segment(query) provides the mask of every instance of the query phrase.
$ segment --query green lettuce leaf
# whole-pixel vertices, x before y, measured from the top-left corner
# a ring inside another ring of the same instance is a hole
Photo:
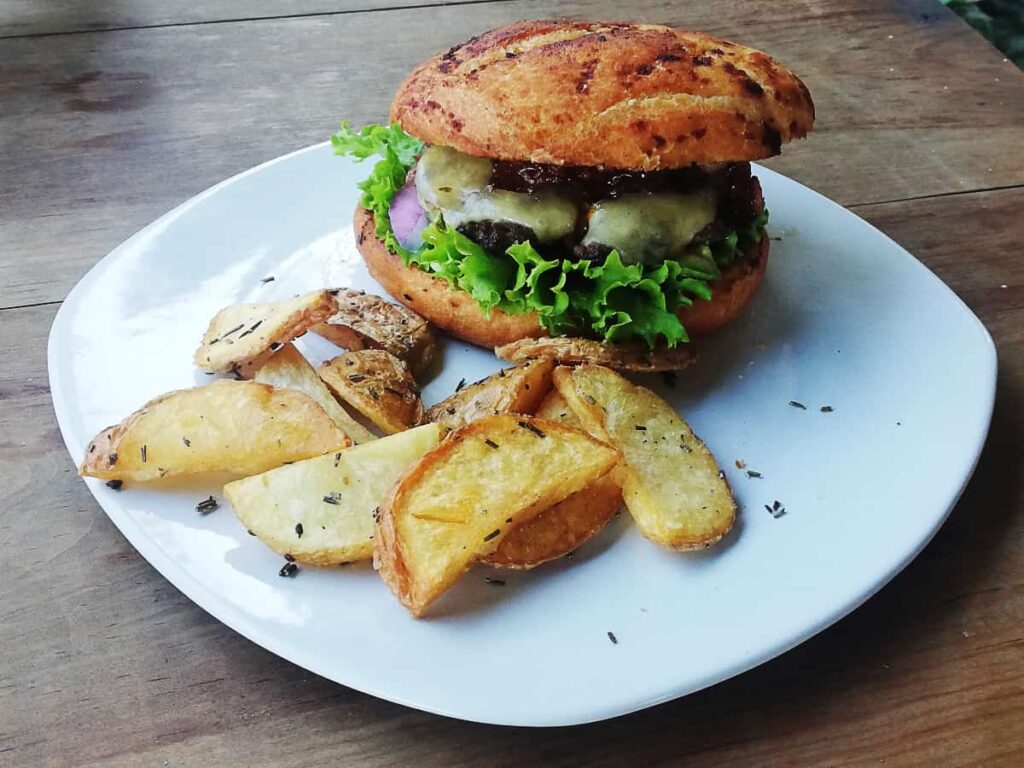
[[[339,131],[330,138],[335,154],[350,157],[360,162],[374,155],[382,158],[374,167],[369,176],[357,186],[362,191],[361,204],[374,213],[376,225],[375,232],[393,253],[408,259],[409,252],[400,245],[392,230],[389,215],[390,204],[395,194],[404,185],[406,175],[422,151],[423,143],[405,132],[396,124],[386,126],[368,125],[356,132],[350,128],[348,121],[342,121]]]
[[[730,232],[720,239],[707,245],[708,251],[719,268],[723,269],[730,265],[738,255],[742,254],[751,246],[759,243],[769,218],[769,213],[766,208],[749,222],[747,226],[735,231]]]
[[[710,289],[704,280],[692,277],[678,262],[670,261],[655,267],[623,263],[617,251],[613,251],[603,260],[552,260],[540,255],[528,241],[514,244],[503,254],[492,254],[439,219],[428,225],[423,234],[425,246],[408,257],[407,262],[438,276],[470,293],[487,314],[495,308],[513,314],[529,311],[537,312],[542,326],[553,334],[584,334],[615,341],[641,339],[651,347],[661,342],[671,346],[689,339],[675,312],[678,308],[691,305],[693,297],[710,298]]]
[[[659,343],[671,347],[689,338],[677,315],[678,308],[690,306],[695,298],[707,300],[713,296],[711,284],[747,247],[760,241],[768,219],[767,209],[740,230],[730,232],[713,242],[697,246],[679,260],[668,260],[656,266],[623,263],[616,250],[602,260],[546,259],[528,242],[515,243],[502,254],[491,254],[456,230],[447,227],[439,216],[422,233],[423,245],[414,252],[401,247],[392,231],[388,211],[391,202],[424,145],[397,126],[367,126],[355,133],[345,121],[331,140],[336,153],[361,161],[374,155],[381,158],[367,179],[360,184],[363,205],[375,214],[377,235],[408,265],[413,265],[469,293],[487,314],[496,308],[508,313],[536,312],[544,329],[555,335],[586,335],[613,341],[641,340],[652,348]]]

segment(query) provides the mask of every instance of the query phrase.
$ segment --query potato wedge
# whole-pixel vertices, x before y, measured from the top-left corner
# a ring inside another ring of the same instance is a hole
[[[496,413],[511,413],[532,414],[552,388],[551,374],[555,366],[550,360],[528,360],[520,365],[504,369],[493,375],[463,388],[427,410],[426,419],[456,429],[484,416]]]
[[[695,549],[709,546],[729,532],[735,520],[736,505],[727,482],[712,454],[672,406],[648,389],[632,384],[614,371],[600,366],[585,365],[575,369],[559,368],[553,373],[557,388],[589,431],[622,451],[625,460],[620,471],[625,503],[642,533],[654,542],[675,550]]]
[[[475,561],[495,550],[508,532],[559,501],[591,484],[617,464],[621,455],[610,446],[579,430],[554,422],[514,415],[493,415],[474,422],[453,433],[409,470],[382,505],[375,536],[374,563],[384,580],[414,616],[418,616]]]
[[[441,432],[440,426],[431,424],[419,427],[360,446],[311,458],[224,485],[224,493],[242,524],[274,551],[291,556],[296,562],[327,567],[372,557],[375,512],[394,483],[420,457],[438,445]]]
[[[415,382],[403,362],[384,350],[367,349],[343,354],[322,365],[318,372],[319,376],[335,396],[353,408],[386,433],[392,434],[419,424],[423,418],[423,408]]]
[[[495,353],[499,358],[517,363],[536,358],[552,360],[564,365],[595,364],[622,371],[641,372],[672,371],[684,369],[693,363],[696,357],[692,349],[684,345],[670,349],[662,348],[651,351],[644,345],[631,343],[610,343],[574,337],[523,339],[496,348]]]
[[[509,532],[495,551],[481,559],[484,563],[505,568],[528,569],[570,553],[602,529],[622,504],[622,492],[614,472],[609,472],[589,485]],[[552,390],[536,411],[536,418],[559,422],[571,427],[582,429],[581,423],[557,390]]]
[[[313,326],[325,320],[337,310],[337,302],[332,292],[324,290],[277,302],[230,305],[220,310],[210,322],[201,344],[194,354],[194,362],[198,367],[215,372],[233,373],[246,379],[281,346],[300,336]]]
[[[316,402],[301,392],[248,381],[219,380],[203,387],[172,392],[151,401],[117,425],[103,430],[90,445],[79,474],[110,480],[148,481],[160,478],[222,472],[244,475],[256,474],[291,461],[301,460],[349,446],[351,441]]]
[[[376,435],[353,418],[334,397],[308,361],[292,344],[288,343],[275,352],[255,373],[253,380],[279,388],[289,388],[303,392],[320,404],[336,424],[357,444],[363,444],[377,439]]]
[[[339,309],[328,320],[313,327],[314,332],[339,346],[351,351],[367,349],[383,349],[405,362],[415,376],[423,376],[436,355],[437,345],[433,332],[425,319],[406,307],[389,302],[382,297],[349,288],[343,288],[335,291]]]

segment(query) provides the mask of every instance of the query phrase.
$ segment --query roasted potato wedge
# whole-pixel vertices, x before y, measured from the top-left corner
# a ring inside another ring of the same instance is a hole
[[[611,343],[575,337],[543,337],[522,339],[496,348],[495,353],[499,358],[518,363],[535,358],[552,360],[565,365],[596,364],[623,371],[638,372],[673,371],[684,369],[695,361],[695,355],[689,347],[661,348],[651,351],[646,346],[636,343]]]
[[[270,359],[259,368],[253,377],[255,381],[268,384],[278,388],[289,388],[303,392],[320,404],[336,424],[357,444],[363,444],[377,439],[376,435],[353,418],[334,397],[308,361],[292,344],[288,343],[275,352]]]
[[[372,557],[375,512],[394,483],[415,461],[438,444],[441,431],[440,426],[430,424],[381,439],[368,444],[312,458],[229,483],[224,488],[224,493],[243,525],[276,552],[288,555],[300,563],[327,567]]]
[[[339,309],[328,320],[313,327],[314,332],[339,346],[351,351],[367,349],[383,349],[403,361],[417,378],[423,375],[436,355],[437,345],[433,332],[426,320],[404,306],[391,303],[379,296],[348,288],[335,291]]]
[[[622,492],[614,472],[609,472],[589,485],[509,532],[495,551],[482,559],[484,563],[507,568],[528,569],[570,553],[602,529],[622,504]],[[582,429],[581,423],[557,390],[552,390],[536,411],[536,418],[559,422],[571,427]]]
[[[654,542],[675,550],[685,550],[706,547],[721,539],[732,527],[736,513],[736,505],[727,482],[712,454],[672,406],[648,389],[632,384],[614,371],[600,366],[585,365],[575,369],[559,368],[553,373],[557,388],[589,431],[622,451],[625,460],[620,471],[625,503],[642,533]]]
[[[385,350],[368,349],[345,353],[324,364],[318,371],[319,376],[335,396],[356,410],[384,432],[390,434],[407,429],[423,421],[423,408],[415,382],[403,362]]]
[[[613,469],[621,457],[615,449],[582,431],[554,422],[508,414],[485,417],[456,431],[416,463],[395,486],[381,508],[375,536],[374,563],[383,579],[413,615],[418,616],[476,560],[494,551],[508,532],[586,486]]]
[[[425,419],[456,429],[484,416],[496,413],[511,413],[532,414],[552,388],[551,374],[555,366],[550,360],[528,360],[520,365],[504,369],[495,374],[462,389],[428,409]]]
[[[103,430],[90,445],[79,474],[110,480],[149,481],[165,477],[196,475],[217,472],[251,475],[294,461],[347,447],[351,441],[316,402],[301,392],[249,381],[220,380],[203,387],[172,392],[152,400],[121,423]]]
[[[313,326],[325,320],[337,311],[338,304],[332,292],[323,290],[278,302],[229,305],[218,312],[211,321],[200,346],[195,352],[194,361],[199,368],[222,373],[233,373],[246,379],[269,358],[278,348],[300,336]]]

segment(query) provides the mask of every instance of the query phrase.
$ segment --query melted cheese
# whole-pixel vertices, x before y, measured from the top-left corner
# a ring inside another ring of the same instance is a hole
[[[503,190],[472,191],[464,195],[459,206],[444,211],[444,218],[449,225],[457,227],[465,223],[483,221],[498,221],[515,223],[532,229],[540,243],[549,242],[566,237],[574,231],[578,210],[576,204],[567,198],[553,193],[532,195]]]
[[[482,191],[489,184],[491,172],[491,162],[485,158],[471,157],[446,147],[430,146],[423,151],[417,166],[415,180],[419,202],[427,211],[447,211],[458,206],[465,191]]]
[[[590,212],[588,231],[582,242],[586,244],[596,243],[615,248],[619,253],[624,263],[641,263],[655,264],[680,254],[698,232],[714,221],[716,213],[716,201],[709,189],[691,193],[629,194],[613,200],[603,200],[594,205]]]
[[[532,229],[539,242],[549,242],[563,238],[573,233],[579,212],[576,203],[566,196],[553,192],[547,192],[533,195],[493,189],[489,186],[491,167],[490,160],[465,155],[448,148],[431,146],[426,149],[420,159],[416,174],[417,193],[421,205],[428,211],[442,213],[448,226],[457,227],[470,222],[491,221],[515,223]]]
[[[551,190],[532,194],[495,189],[490,186],[491,160],[463,154],[446,147],[430,146],[423,153],[418,163],[415,180],[419,202],[429,213],[442,214],[448,226],[457,227],[471,222],[490,221],[514,223],[531,228],[540,244],[566,238],[575,231],[580,214],[580,206],[569,196]],[[696,234],[713,221],[716,213],[715,196],[709,189],[691,193],[628,194],[619,198],[599,201],[588,212],[588,231],[582,242],[586,244],[596,243],[617,249],[625,263],[657,263],[680,255]]]

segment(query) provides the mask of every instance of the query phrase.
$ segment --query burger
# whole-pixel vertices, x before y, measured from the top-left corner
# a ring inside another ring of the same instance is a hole
[[[710,333],[739,317],[762,281],[769,255],[768,212],[749,161],[778,155],[784,142],[805,136],[813,127],[814,105],[802,80],[763,52],[710,36],[659,25],[535,19],[496,29],[455,46],[418,66],[399,87],[390,111],[390,124],[353,130],[346,122],[331,139],[336,152],[356,158],[381,157],[365,181],[354,223],[358,247],[371,275],[396,299],[453,335],[479,346],[508,348],[618,350],[631,358],[670,361],[653,367],[680,367],[689,355],[676,353],[692,338]]]

